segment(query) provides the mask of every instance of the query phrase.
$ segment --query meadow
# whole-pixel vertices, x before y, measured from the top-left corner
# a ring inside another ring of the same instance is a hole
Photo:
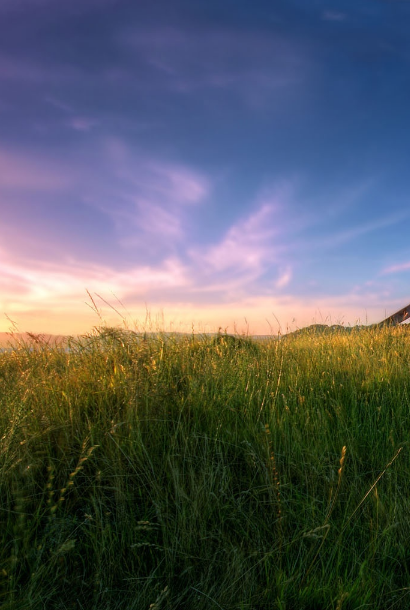
[[[38,338],[34,343],[21,343],[0,355],[0,601],[1,610],[168,610],[293,610],[410,609],[410,327],[307,333],[259,342],[246,337],[146,334],[102,327],[65,345],[50,345]]]

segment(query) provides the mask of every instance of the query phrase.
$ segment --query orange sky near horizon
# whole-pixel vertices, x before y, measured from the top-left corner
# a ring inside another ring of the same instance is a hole
[[[106,303],[94,293],[93,297],[98,313],[94,310],[94,306],[86,291],[82,299],[79,294],[65,301],[55,299],[52,303],[38,299],[36,301],[22,300],[13,304],[0,321],[0,332],[14,331],[66,335],[76,335],[90,333],[94,327],[106,325],[111,326],[120,326],[139,331],[168,331],[191,333],[216,332],[220,329],[232,333],[255,335],[271,335],[282,334],[314,323],[354,325],[359,324],[371,324],[381,320],[406,304],[397,302],[395,308],[382,311],[378,304],[369,302],[369,308],[363,309],[360,297],[350,297],[341,302],[340,298],[314,299],[297,299],[293,297],[285,297],[281,299],[263,298],[250,298],[239,301],[216,306],[197,305],[184,303],[165,303],[161,306],[126,302],[125,309],[112,294],[102,297]]]

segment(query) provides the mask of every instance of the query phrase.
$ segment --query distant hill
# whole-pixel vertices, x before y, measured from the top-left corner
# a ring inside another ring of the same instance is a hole
[[[388,325],[384,325],[381,322],[380,324],[348,326],[336,325],[315,324],[296,330],[285,335],[281,338],[292,338],[300,336],[325,335],[333,333],[340,333],[345,334],[378,328],[388,327]],[[395,328],[399,327],[405,329],[407,332],[410,331],[410,324],[405,322],[400,324],[392,324],[390,328]]]
[[[65,342],[68,338],[63,335],[42,334],[28,333],[18,333],[0,332],[0,348],[14,347],[21,343],[28,344],[44,343],[53,346]]]
[[[364,325],[347,327],[340,325],[313,324],[282,335],[249,335],[247,338],[254,341],[266,342],[279,339],[294,338],[299,336],[326,335],[333,333],[341,333],[346,334],[376,327],[382,327],[382,324]],[[0,351],[10,347],[15,347],[20,344],[33,345],[38,345],[40,344],[53,346],[65,344],[70,337],[65,335],[40,334],[32,333],[18,333],[0,332]],[[162,335],[177,337],[184,337],[191,333],[176,333],[136,332],[137,336],[146,337]],[[200,333],[197,337],[217,337],[219,333]],[[400,324],[400,326],[410,332],[410,323],[406,322]],[[128,333],[133,334],[135,331],[120,329],[115,329],[126,335]],[[111,329],[107,329],[106,333],[110,334]],[[77,338],[84,337],[87,335],[82,335]]]

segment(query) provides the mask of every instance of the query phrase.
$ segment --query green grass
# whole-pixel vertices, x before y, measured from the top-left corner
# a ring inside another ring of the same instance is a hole
[[[158,610],[162,609],[287,610],[405,609],[410,607],[410,335],[405,327],[325,334],[315,333],[258,343],[244,338],[219,338],[154,334],[145,336],[105,327],[70,345],[70,352],[39,343],[34,350],[23,344],[0,357],[0,607],[4,610],[71,610]]]

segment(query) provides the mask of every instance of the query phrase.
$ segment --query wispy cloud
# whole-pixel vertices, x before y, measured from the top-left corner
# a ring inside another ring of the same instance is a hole
[[[340,21],[338,22],[344,21],[347,19],[347,15],[345,13],[336,11],[329,10],[325,10],[322,14],[322,19],[325,21]]]
[[[116,296],[124,303],[132,320],[143,318],[147,308],[154,313],[159,305],[166,318],[186,332],[193,323],[199,329],[215,331],[219,326],[262,334],[276,328],[278,318],[282,332],[316,322],[335,323],[370,323],[382,319],[385,311],[394,309],[390,295],[382,284],[355,287],[348,293],[331,296],[325,294],[295,295],[282,291],[290,284],[293,267],[284,265],[279,256],[275,256],[274,247],[270,242],[275,239],[275,231],[269,228],[274,223],[275,209],[265,204],[258,210],[232,227],[221,242],[219,255],[227,257],[226,268],[217,254],[218,245],[202,254],[211,258],[183,263],[178,257],[168,257],[156,264],[138,264],[117,270],[112,266],[75,261],[57,264],[30,259],[20,260],[3,249],[1,253],[0,274],[0,311],[15,319],[22,325],[21,330],[71,332],[86,332],[93,322],[87,313],[85,289],[115,305]],[[276,290],[267,294],[262,287],[255,284],[250,292],[246,288],[272,264],[276,270],[276,278],[273,283]],[[242,239],[249,245],[261,240],[262,248],[256,251],[256,257],[243,260],[238,245]],[[111,310],[108,323],[120,323],[118,318]],[[198,265],[198,261],[208,265],[208,276]],[[0,329],[7,330],[7,321],[2,322]]]
[[[203,248],[191,247],[188,252],[192,267],[193,287],[192,292],[197,294],[212,293],[218,300],[235,299],[249,291],[255,294],[263,294],[274,290],[279,291],[290,283],[292,276],[292,266],[290,261],[284,262],[284,249],[278,221],[280,213],[279,202],[261,202],[257,209],[247,217],[237,220],[226,232],[220,242]]]
[[[0,311],[16,321],[21,331],[77,333],[89,331],[92,324],[99,324],[86,304],[90,302],[84,290],[89,290],[103,311],[103,318],[110,324],[117,324],[121,322],[117,314],[98,299],[97,295],[118,308],[117,298],[125,305],[126,311],[120,309],[130,324],[137,320],[145,320],[147,311],[152,312],[152,319],[169,328],[189,331],[193,325],[196,330],[215,331],[219,327],[259,334],[290,330],[316,322],[352,324],[377,321],[383,318],[386,300],[374,291],[367,290],[364,294],[355,292],[335,297],[326,296],[262,295],[241,292],[231,293],[221,302],[220,295],[209,303],[200,296],[199,300],[195,296],[196,290],[192,270],[176,259],[165,260],[159,265],[136,266],[119,272],[108,266],[83,264],[78,262],[62,265],[32,261],[28,264],[14,262],[3,250],[0,265]],[[7,330],[9,323],[5,317],[0,323],[0,330]],[[286,269],[278,280],[279,284],[288,282]],[[152,296],[162,291],[162,296],[159,300]],[[367,306],[363,308],[364,296]]]
[[[276,281],[275,284],[276,288],[280,289],[283,288],[289,284],[292,278],[292,270],[289,265],[285,270],[282,271],[279,277]]]
[[[37,155],[32,155],[18,151],[10,151],[0,147],[0,189],[12,189],[15,193],[38,191],[47,191],[62,190],[74,181],[74,172],[64,170],[61,163],[57,163],[51,159],[42,159]]]
[[[58,159],[29,151],[0,149],[0,194],[4,215],[0,230],[9,247],[13,247],[9,229],[4,228],[6,221],[13,226],[18,238],[16,243],[20,243],[23,234],[32,235],[34,219],[36,224],[37,254],[42,240],[46,240],[43,249],[55,241],[55,235],[49,235],[51,227],[62,237],[60,254],[64,248],[70,251],[79,244],[84,253],[85,242],[81,247],[77,233],[71,240],[68,233],[80,220],[79,211],[81,210],[81,233],[84,237],[88,232],[91,252],[93,242],[105,237],[116,242],[109,245],[136,255],[141,264],[155,264],[175,255],[175,249],[178,244],[183,248],[183,240],[189,237],[186,233],[193,210],[206,201],[211,189],[211,178],[179,162],[160,160],[134,150],[120,141],[110,142],[108,146],[88,139],[78,147],[75,155],[68,150]],[[45,223],[37,222],[33,209],[37,210],[49,220]]]
[[[159,240],[168,240],[182,237],[184,233],[184,222],[190,208],[203,202],[209,194],[211,186],[209,178],[203,174],[182,164],[155,160],[131,150],[125,143],[117,140],[106,143],[104,164],[107,168],[107,174],[111,176],[110,197],[101,198],[96,197],[92,203],[115,221],[119,231],[122,245],[130,247],[139,243],[145,236],[152,241],[153,236]],[[159,247],[163,246],[164,242],[155,244]]]
[[[262,272],[266,264],[270,262],[274,252],[271,241],[276,232],[274,225],[274,206],[266,204],[247,218],[233,225],[228,231],[221,243],[210,247],[202,255],[203,263],[210,272],[227,270],[234,271],[253,271],[256,277]]]
[[[255,34],[248,31],[237,31],[220,28],[212,28],[188,31],[175,28],[158,28],[130,28],[124,31],[118,40],[135,54],[135,60],[143,60],[151,72],[150,82],[153,87],[157,81],[163,87],[184,93],[197,91],[207,87],[210,91],[227,90],[238,93],[249,101],[257,96],[262,98],[270,97],[279,91],[305,82],[312,68],[308,60],[306,49],[296,42],[291,43],[286,39],[277,35],[273,37],[261,33]]]
[[[392,226],[410,217],[410,212],[406,211],[400,211],[393,214],[379,218],[377,218],[335,233],[321,240],[316,240],[316,247],[336,247],[354,240],[367,234],[376,231]]]
[[[7,286],[7,296],[3,293],[0,310],[5,311],[8,307],[17,308],[49,305],[55,307],[81,299],[86,287],[90,290],[105,293],[108,287],[120,297],[125,299],[130,293],[134,297],[144,297],[151,288],[166,289],[184,286],[187,282],[186,272],[184,267],[179,261],[170,259],[157,266],[142,265],[133,267],[123,271],[118,271],[107,266],[76,263],[55,265],[38,261],[33,261],[24,265],[10,259],[0,263],[1,286]],[[24,306],[21,300],[20,295],[24,295]]]
[[[95,264],[72,260],[70,262],[57,264],[28,258],[22,259],[3,249],[0,254],[0,313],[7,315],[18,323],[20,330],[30,330],[36,332],[66,332],[75,333],[88,331],[98,320],[93,319],[85,304],[89,299],[86,294],[86,288],[93,295],[100,295],[107,301],[115,306],[117,298],[129,308],[132,316],[141,317],[148,301],[156,303],[155,294],[161,294],[160,304],[164,303],[164,295],[179,291],[191,283],[186,267],[178,259],[172,258],[165,259],[158,264],[136,264],[119,270],[107,265]],[[113,310],[108,309],[103,316],[107,323],[118,324],[120,320]],[[8,321],[0,318],[0,330],[8,330]]]
[[[107,140],[104,144],[105,162],[109,164],[109,168],[116,178],[120,179],[143,193],[150,193],[149,199],[157,201],[167,200],[179,205],[197,203],[206,196],[209,190],[209,183],[206,177],[200,173],[182,164],[156,160],[140,153],[128,145],[125,141],[116,138]]]
[[[71,128],[77,131],[83,132],[87,132],[89,131],[100,123],[99,118],[79,115],[73,105],[68,103],[64,100],[59,99],[54,97],[46,96],[43,101],[53,108],[63,113],[64,117],[64,123]]]
[[[393,274],[408,271],[410,270],[410,261],[408,262],[400,263],[393,265],[390,266],[386,268],[382,271],[382,274]]]
[[[48,96],[47,95],[44,99],[45,102],[53,107],[58,109],[59,110],[69,114],[74,114],[75,112],[74,108],[69,104],[65,101],[63,101],[54,97]]]
[[[373,299],[364,307],[362,298],[349,295],[342,295],[337,298],[326,297],[312,298],[293,296],[260,297],[256,296],[233,299],[213,304],[203,303],[191,303],[185,300],[175,301],[164,299],[160,305],[147,301],[143,302],[137,297],[125,298],[107,291],[91,291],[107,323],[118,325],[121,321],[117,314],[97,298],[98,293],[109,303],[113,304],[122,313],[131,327],[135,324],[140,331],[142,323],[149,318],[153,330],[163,329],[189,332],[193,329],[198,332],[215,332],[219,328],[223,328],[230,332],[248,332],[252,334],[270,334],[283,333],[316,323],[334,324],[339,323],[352,326],[356,324],[370,324],[382,320],[391,310],[391,302],[385,308],[382,301]],[[42,302],[24,300],[7,309],[7,313],[11,319],[16,320],[21,331],[77,333],[88,332],[98,321],[87,306],[89,300],[84,291],[68,303],[61,300],[55,300],[51,309]],[[5,318],[0,324],[0,330],[7,330],[9,323]],[[117,296],[125,304],[126,312],[116,301]],[[403,305],[397,304],[397,308]]]
[[[93,119],[85,117],[78,116],[74,116],[68,123],[70,127],[77,131],[84,132],[89,132],[93,127],[97,126],[99,122],[97,119]]]
[[[153,238],[167,240],[179,240],[183,235],[182,219],[177,210],[173,209],[168,210],[148,199],[139,196],[135,198],[135,210],[125,214],[130,220],[135,229],[138,229],[138,233],[133,235],[126,235],[120,239],[120,243],[126,247],[131,247],[141,242],[145,235]],[[119,214],[117,209],[114,214]]]
[[[200,202],[208,191],[208,184],[205,178],[183,166],[154,163],[149,165],[149,169],[156,175],[155,187],[162,197],[167,196],[182,205]]]

